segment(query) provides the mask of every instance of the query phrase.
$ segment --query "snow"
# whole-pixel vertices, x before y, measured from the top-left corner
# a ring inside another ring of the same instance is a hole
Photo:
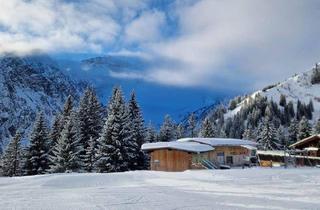
[[[272,209],[280,210],[291,209],[317,209],[320,205],[320,170],[316,168],[292,168],[288,169],[278,168],[269,169],[251,168],[252,169],[208,170],[189,171],[176,173],[170,172],[161,172],[143,171],[107,174],[65,174],[45,175],[29,177],[0,178],[0,202],[2,210],[17,209],[30,209],[34,210],[43,209],[75,209],[79,210],[90,209],[151,209],[155,210],[166,209]]]
[[[281,94],[286,96],[286,102],[292,101],[294,105],[295,111],[298,99],[303,103],[308,104],[311,99],[313,100],[314,109],[315,111],[313,114],[313,121],[317,120],[320,116],[320,84],[316,84],[312,85],[310,81],[311,81],[312,70],[299,74],[293,76],[269,89],[265,91],[260,90],[255,92],[240,102],[234,110],[228,111],[225,115],[225,119],[232,117],[239,112],[244,104],[249,101],[250,98],[253,99],[259,94],[262,96],[266,96],[269,100],[271,99],[278,103],[280,99]]]
[[[258,144],[254,142],[246,140],[239,139],[225,138],[185,138],[177,140],[180,142],[196,142],[209,145],[214,147],[215,146],[239,146],[248,145],[255,146]]]
[[[162,149],[164,148],[181,150],[191,152],[205,152],[214,150],[214,148],[208,145],[198,143],[194,142],[179,142],[176,141],[172,142],[163,142],[151,143],[147,143],[142,145],[142,150],[147,150]]]

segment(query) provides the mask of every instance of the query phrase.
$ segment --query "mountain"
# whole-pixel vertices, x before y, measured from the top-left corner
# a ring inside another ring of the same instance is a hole
[[[232,117],[240,111],[246,103],[255,99],[257,95],[264,97],[279,103],[281,95],[285,96],[287,103],[291,101],[296,109],[298,101],[307,104],[312,100],[314,108],[313,120],[317,120],[320,116],[320,84],[312,84],[311,81],[312,75],[314,70],[309,70],[309,71],[299,74],[293,76],[282,82],[272,85],[266,87],[251,94],[251,95],[243,97],[233,110],[229,110],[225,115],[225,119],[226,118]]]
[[[107,55],[109,56],[95,57],[79,61],[62,60],[58,60],[61,68],[68,75],[78,81],[87,81],[94,85],[102,102],[105,104],[109,97],[113,87],[116,85],[120,85],[127,97],[133,89],[137,94],[138,100],[142,108],[144,116],[147,122],[151,121],[157,125],[157,126],[162,123],[164,115],[169,114],[177,121],[179,121],[184,117],[185,113],[190,112],[201,107],[207,106],[219,101],[223,98],[233,96],[235,93],[227,93],[220,91],[204,89],[205,88],[192,88],[168,86],[145,81],[141,79],[132,79],[117,77],[113,75],[117,74],[126,73],[133,74],[140,73],[146,70],[154,68],[156,66],[160,65],[158,61],[151,60],[141,56]]]
[[[12,137],[16,131],[25,131],[24,135],[26,138],[33,124],[37,111],[43,111],[47,119],[50,121],[55,114],[60,110],[67,96],[71,94],[74,98],[78,98],[81,89],[78,84],[74,82],[59,69],[54,61],[49,57],[44,55],[24,56],[21,57],[9,55],[5,55],[0,58],[0,138],[2,145],[7,143],[8,139]]]
[[[299,74],[293,76],[282,82],[268,86],[249,95],[239,96],[233,99],[227,104],[214,106],[195,112],[197,121],[198,129],[200,129],[202,121],[207,117],[213,124],[216,131],[215,136],[235,138],[243,138],[258,141],[268,149],[280,149],[297,141],[303,136],[307,136],[312,135],[312,128],[320,118],[320,69],[317,64],[312,70]]]

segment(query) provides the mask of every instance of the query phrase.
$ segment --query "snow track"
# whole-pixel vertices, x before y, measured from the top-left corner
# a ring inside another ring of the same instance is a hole
[[[320,169],[303,168],[301,169],[248,169],[186,171],[182,173],[155,172],[147,171],[106,174],[62,174],[9,178],[0,177],[0,209],[28,209],[32,210],[41,209],[139,209],[258,209],[320,209]]]

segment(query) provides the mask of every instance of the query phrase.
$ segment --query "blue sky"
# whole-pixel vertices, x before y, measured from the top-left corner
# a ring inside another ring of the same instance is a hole
[[[138,56],[153,62],[150,68],[136,72],[109,73],[113,77],[124,80],[140,80],[166,87],[194,89],[201,89],[206,91],[233,93],[244,93],[284,79],[298,72],[304,71],[320,60],[319,24],[320,16],[320,2],[316,0],[302,1],[298,0],[190,0],[35,0],[0,0],[0,53],[9,52],[24,54],[36,51],[46,52],[56,57],[72,59],[81,59],[99,55],[115,55]]]

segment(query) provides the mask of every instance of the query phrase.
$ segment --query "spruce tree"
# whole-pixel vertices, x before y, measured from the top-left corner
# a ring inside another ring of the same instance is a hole
[[[196,137],[196,131],[195,133],[196,125],[196,118],[194,113],[193,113],[189,116],[188,123],[188,128],[190,135],[191,138]]]
[[[267,118],[265,118],[262,123],[262,131],[259,133],[258,138],[258,142],[261,149],[266,150],[274,150],[279,148],[279,144],[276,139],[276,132],[274,126],[271,121]]]
[[[226,133],[224,128],[221,128],[219,135],[220,138],[227,138],[228,137]]]
[[[200,134],[200,136],[205,138],[209,138],[212,137],[210,138],[216,137],[217,133],[215,129],[213,124],[208,117],[207,118],[206,117],[202,123]]]
[[[167,142],[170,141],[175,140],[174,123],[172,121],[171,117],[168,115],[166,115],[164,119],[164,121],[160,129],[159,138],[159,140],[163,142]]]
[[[141,146],[145,143],[145,134],[144,121],[142,115],[142,113],[140,107],[137,102],[135,92],[132,92],[131,95],[130,99],[128,103],[127,113],[128,115],[127,124],[129,128],[129,136],[126,140],[127,144],[129,160],[128,161],[130,170],[135,170],[146,169],[147,167],[147,157],[145,153],[141,150]]]
[[[78,130],[77,132],[78,127],[77,122],[76,113],[72,112],[69,117],[65,119],[65,124],[57,143],[53,149],[53,155],[50,157],[51,161],[50,171],[56,173],[73,172],[78,170],[80,166],[78,157],[79,149],[77,139]]]
[[[288,145],[290,145],[296,142],[298,138],[299,125],[296,119],[292,119],[290,123],[290,125],[288,129]]]
[[[176,127],[176,131],[177,139],[180,139],[185,137],[185,131],[184,127],[182,123],[178,123],[180,124]]]
[[[311,84],[319,84],[320,82],[320,69],[317,63],[315,66],[315,68],[313,68],[311,78]]]
[[[91,146],[96,146],[97,143],[91,141],[97,141],[103,125],[102,121],[102,108],[94,90],[90,87],[86,89],[86,90],[82,98],[81,98],[79,107],[77,115],[79,123],[79,136],[78,134],[79,139],[77,140],[79,144],[79,148],[81,148],[81,151],[79,151],[79,157],[81,162],[82,168],[85,171],[91,172],[93,163],[92,160],[91,153],[87,154],[91,149],[95,150],[98,148],[91,148]]]
[[[298,136],[298,140],[301,140],[310,136],[311,136],[312,130],[311,131],[311,126],[309,122],[306,118],[306,117],[303,116],[299,124]]]
[[[128,134],[126,132],[126,109],[123,95],[121,90],[119,87],[115,87],[111,98],[108,105],[108,114],[107,119],[102,130],[101,135],[98,140],[98,146],[96,156],[97,154],[95,165],[96,170],[101,173],[104,172],[117,172],[124,171],[128,170],[127,153],[125,138]]]
[[[61,132],[63,128],[62,126],[61,119],[61,115],[57,114],[54,119],[49,136],[50,141],[49,145],[50,155],[52,155],[52,150],[55,146],[57,144],[58,140],[60,137]]]
[[[22,163],[22,155],[21,142],[20,144],[21,138],[21,134],[18,132],[10,142],[5,151],[2,158],[2,175],[4,176],[8,176],[12,177],[13,176],[17,176],[21,175]]]
[[[287,103],[286,102],[286,96],[282,94],[280,96],[280,100],[279,105],[283,107],[285,107]]]
[[[320,117],[317,122],[315,124],[313,130],[313,134],[316,135],[320,135]]]
[[[48,157],[49,149],[49,140],[47,128],[43,112],[40,112],[38,115],[34,125],[33,130],[30,137],[30,144],[28,148],[27,158],[26,171],[27,175],[31,175],[42,174],[46,173],[49,168],[49,155]]]
[[[243,134],[243,139],[247,140],[251,140],[252,141],[256,140],[256,137],[254,131],[251,126],[248,126],[247,130],[246,128]]]
[[[145,142],[150,143],[156,142],[157,140],[157,134],[156,130],[150,121],[146,129],[146,131]]]
[[[283,149],[287,147],[287,145],[288,147],[287,142],[284,129],[283,126],[279,126],[276,132],[276,139],[279,144],[279,149],[281,148]]]

